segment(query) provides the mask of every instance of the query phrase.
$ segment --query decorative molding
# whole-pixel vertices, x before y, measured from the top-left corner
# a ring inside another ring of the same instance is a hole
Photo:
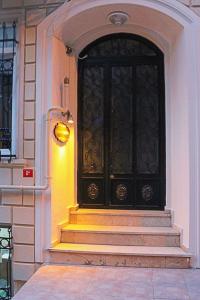
[[[53,248],[61,242],[59,240],[55,240],[51,242],[51,246],[49,247]]]
[[[0,162],[0,168],[25,168],[23,167],[28,166],[28,161],[23,159],[15,159],[10,162],[10,163],[6,161],[4,162]]]
[[[88,197],[92,200],[94,200],[98,198],[99,192],[99,188],[95,183],[91,183],[88,187],[87,191],[88,193]]]
[[[127,196],[128,196],[128,192],[127,187],[123,184],[118,184],[116,188],[116,196],[118,200],[122,201],[126,200]]]
[[[5,22],[13,22],[14,19],[15,21],[20,23],[21,24],[25,24],[25,9],[0,9],[0,18],[1,22],[7,21]]]
[[[183,228],[179,226],[176,224],[172,224],[172,228],[173,228],[180,233],[180,245],[183,245]]]
[[[48,36],[55,35],[58,39],[62,40],[62,30],[60,29],[64,23],[70,20],[83,12],[97,7],[108,6],[113,5],[113,9],[115,9],[115,5],[123,4],[123,6],[127,4],[132,5],[140,6],[156,10],[168,16],[178,22],[184,26],[186,23],[190,24],[194,22],[199,20],[198,16],[189,8],[177,1],[173,0],[124,0],[126,1],[118,0],[92,0],[94,1],[87,0],[83,0],[80,2],[70,1],[63,4],[49,16],[52,18],[45,18],[43,25],[47,28]]]
[[[115,6],[116,5],[123,4],[123,6],[126,4],[137,5],[158,10],[163,13],[171,17],[177,21],[177,16],[175,19],[175,15],[179,16],[183,20],[191,24],[194,20],[198,20],[198,16],[190,9],[177,1],[171,0],[124,0],[126,1],[118,0],[94,0],[92,1],[88,0],[84,0],[80,2],[66,2],[57,9],[52,15],[54,25],[52,26],[54,33],[57,29],[62,24],[73,17],[82,12],[93,8],[111,5]]]
[[[147,184],[143,186],[141,190],[142,198],[147,202],[152,200],[154,193],[152,186],[149,184]]]
[[[189,248],[185,247],[182,243],[180,246],[183,251],[187,253],[189,253]]]
[[[79,208],[79,204],[75,204],[77,205],[71,206],[68,207],[69,211],[69,215],[71,212],[77,211]]]

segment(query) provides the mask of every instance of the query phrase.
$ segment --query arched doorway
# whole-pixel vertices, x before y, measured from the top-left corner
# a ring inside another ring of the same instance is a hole
[[[165,205],[165,112],[164,85],[164,57],[162,52],[151,42],[137,35],[121,33],[109,35],[97,40],[84,49],[80,54],[78,67],[79,79],[78,126],[78,199],[80,207],[135,209],[163,209]]]

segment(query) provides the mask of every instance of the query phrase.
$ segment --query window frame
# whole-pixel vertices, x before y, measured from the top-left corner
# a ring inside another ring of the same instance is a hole
[[[1,138],[7,137],[8,141],[1,141],[2,148],[1,152],[12,152],[12,109],[13,103],[12,99],[13,91],[13,79],[14,63],[14,59],[16,51],[16,23],[14,22],[10,23],[6,22],[2,22],[0,25],[1,32],[0,45],[0,50],[1,68],[0,73],[1,93],[2,91],[1,100],[2,109],[1,114]],[[8,146],[9,148],[5,147]],[[8,136],[7,134],[8,131]]]
[[[12,116],[11,137],[11,154],[14,154],[16,158],[23,158],[23,124],[24,106],[23,108],[24,102],[24,66],[25,38],[25,32],[24,15],[22,10],[16,10],[8,11],[4,10],[6,11],[0,12],[1,23],[5,22],[7,24],[12,24],[14,21],[16,24],[16,38],[17,42],[15,49],[15,54],[13,60],[13,69],[12,92]],[[1,153],[5,152],[10,153],[9,149],[0,149]],[[10,160],[10,157],[4,158],[5,161]]]

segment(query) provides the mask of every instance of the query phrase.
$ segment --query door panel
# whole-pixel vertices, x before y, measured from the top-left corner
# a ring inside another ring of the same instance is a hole
[[[140,179],[136,181],[136,189],[135,206],[136,208],[145,209],[151,208],[152,209],[157,209],[158,206],[161,200],[162,195],[161,192],[161,183],[159,180],[147,179]]]
[[[104,204],[105,197],[104,188],[104,178],[82,178],[80,188],[82,192],[82,203],[90,205],[101,206]]]
[[[159,125],[159,100],[158,77],[158,65],[140,65],[136,67],[137,88],[136,101],[136,158],[137,174],[159,174],[159,138],[160,134]]]
[[[82,149],[79,156],[79,162],[81,178],[79,186],[79,191],[81,191],[81,202],[90,205],[104,205],[105,200],[104,185],[104,178],[105,174],[104,165],[104,87],[105,83],[104,72],[104,68],[101,66],[88,66],[83,69],[82,76],[82,92],[81,111],[79,133],[79,144]]]
[[[123,207],[129,208],[127,207],[132,207],[133,195],[134,188],[133,187],[133,180],[129,179],[122,178],[118,178],[116,179],[112,179],[111,182],[111,200],[110,207],[114,207],[116,206],[120,208],[120,207],[124,208]]]
[[[84,68],[83,77],[83,84],[82,119],[82,141],[83,145],[82,158],[82,173],[94,174],[98,173],[103,175],[104,169],[104,92],[104,71],[103,67],[99,66],[89,67]]]
[[[133,180],[133,67],[129,65],[125,66],[118,63],[117,67],[110,65],[110,87],[111,85],[110,98],[111,103],[110,110],[110,161],[109,176],[111,192],[110,195],[110,206],[117,206],[121,207],[126,206],[131,206],[133,197],[132,192]]]
[[[111,116],[110,120],[111,124],[111,161],[110,170],[111,174],[132,174],[133,164],[133,103],[132,86],[133,88],[132,67],[130,66],[115,66],[111,68]]]

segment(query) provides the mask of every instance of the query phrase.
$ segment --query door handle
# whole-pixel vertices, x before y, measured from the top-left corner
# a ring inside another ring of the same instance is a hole
[[[112,174],[110,174],[110,179],[114,179],[115,176]]]

